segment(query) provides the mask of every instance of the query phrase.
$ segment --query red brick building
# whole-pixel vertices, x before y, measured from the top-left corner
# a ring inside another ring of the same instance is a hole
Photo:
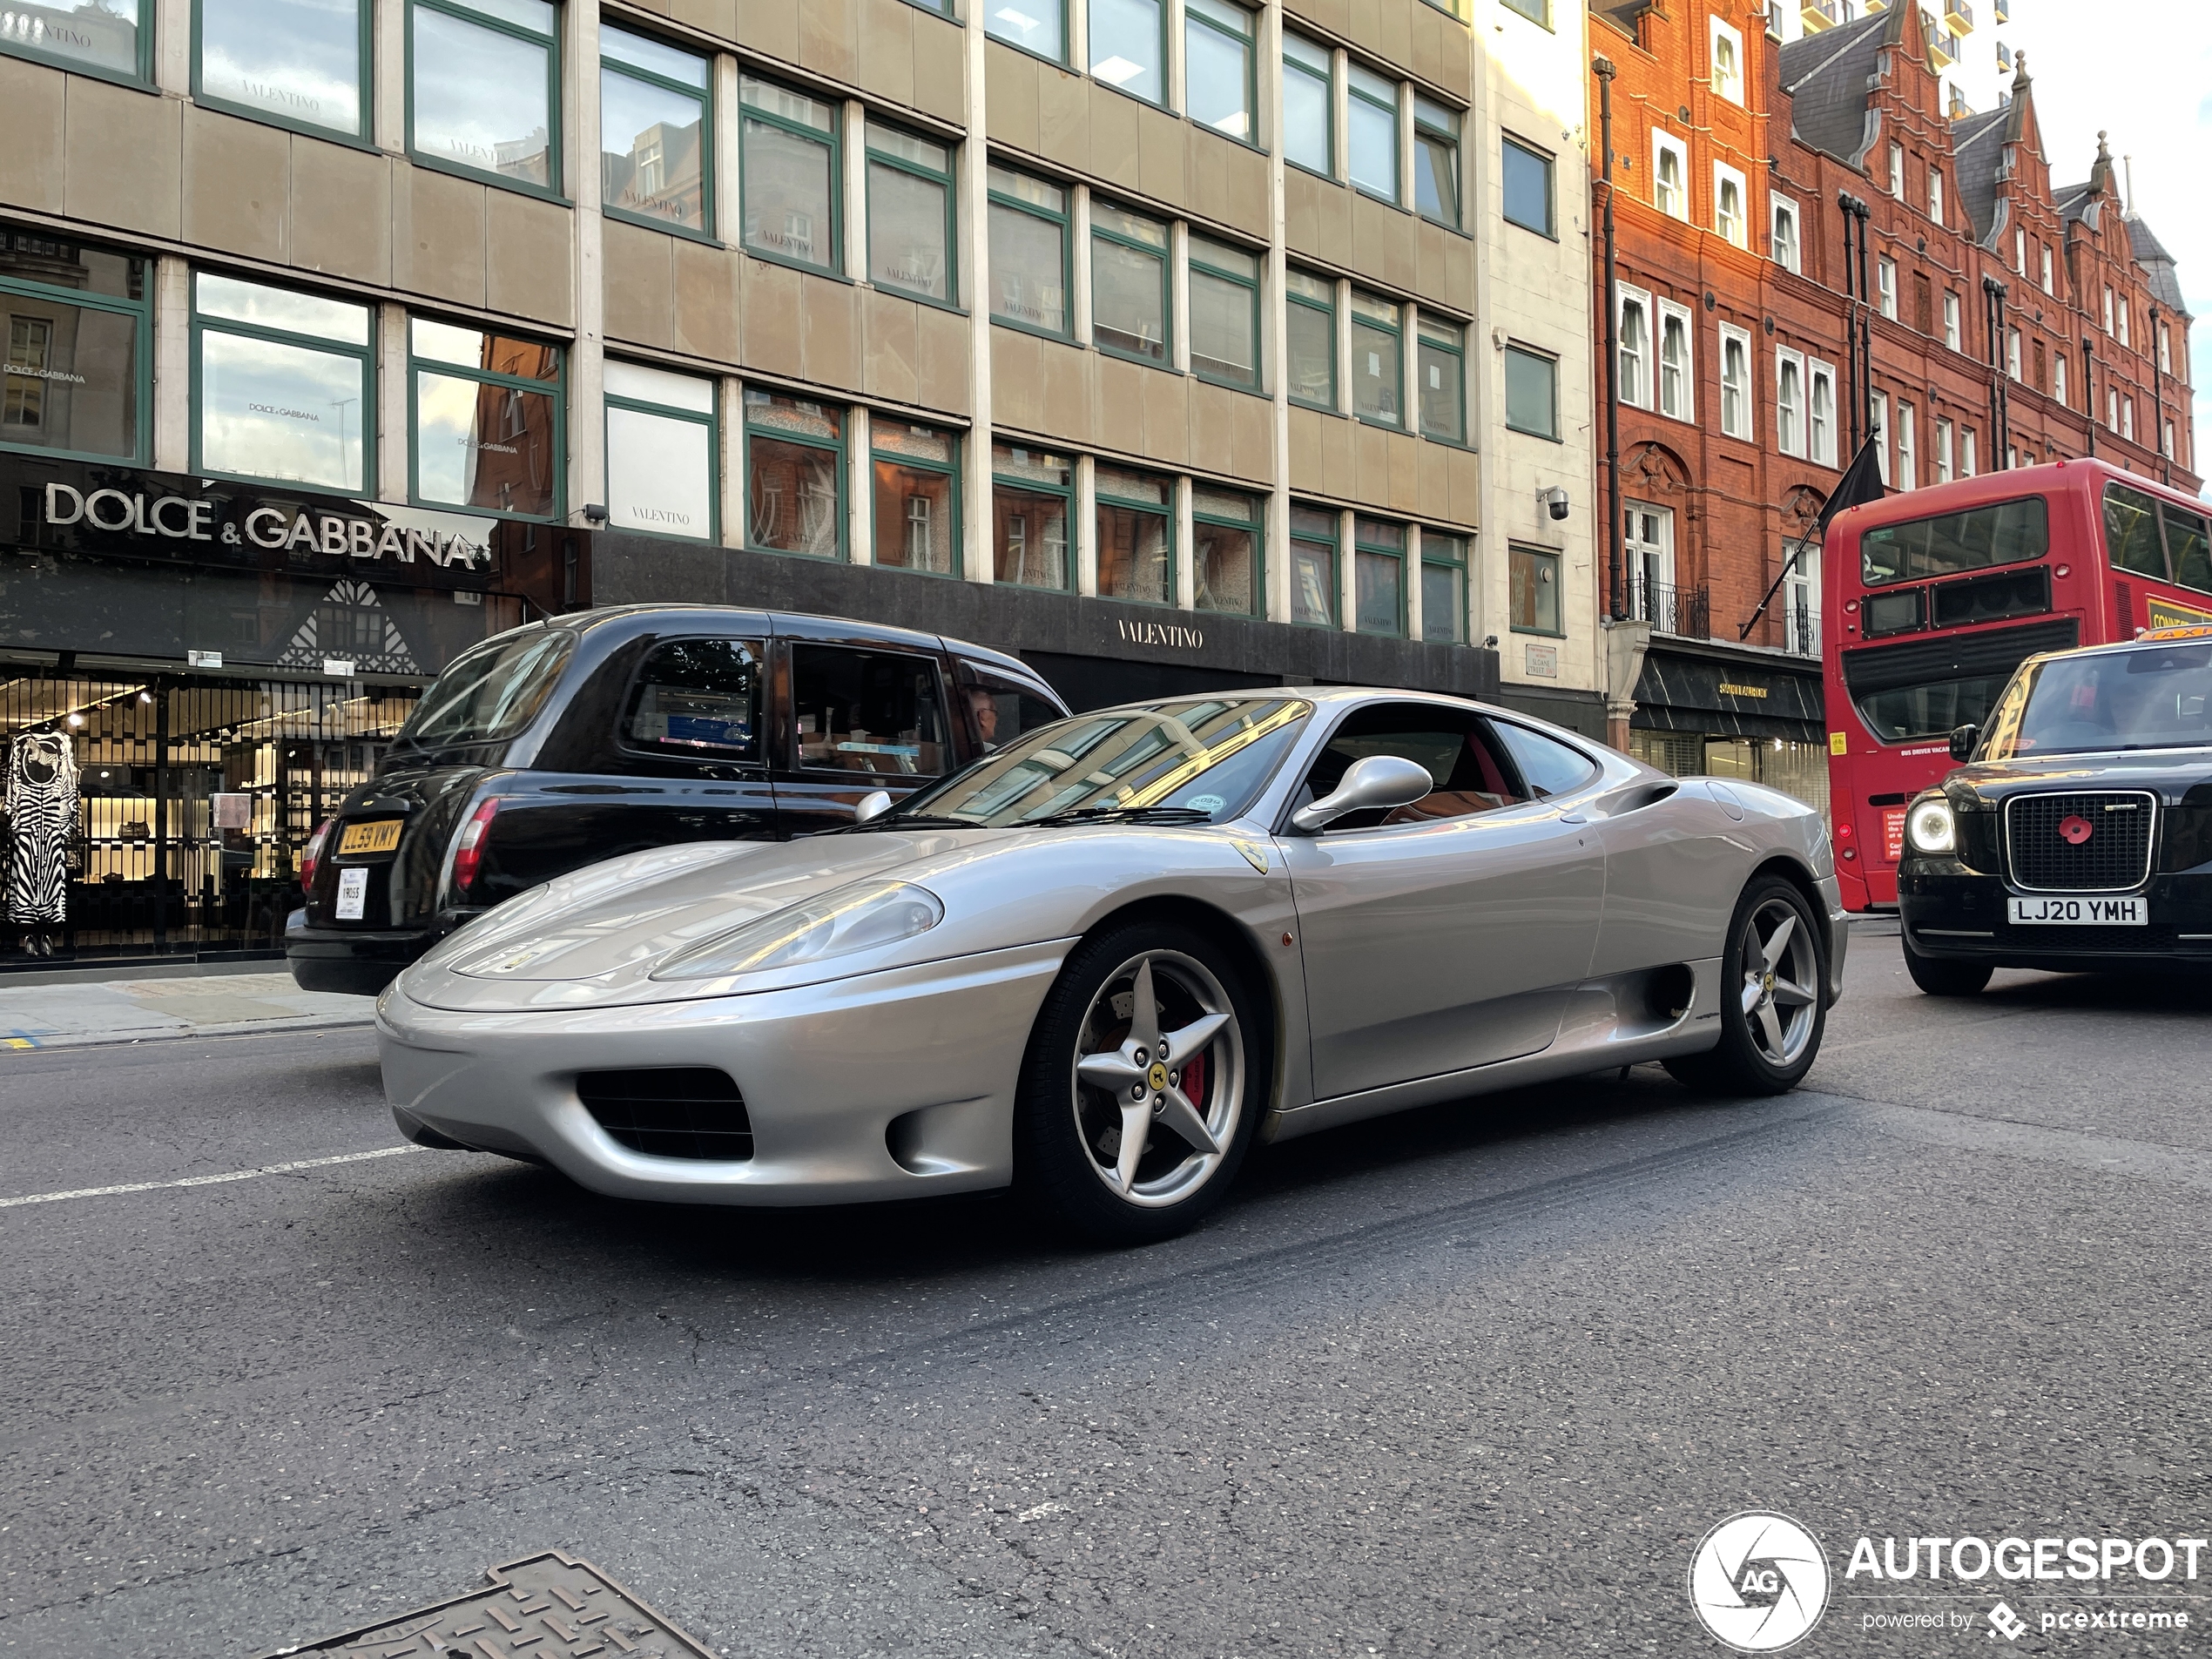
[[[1589,131],[1610,125],[1614,275],[1610,296],[1611,374],[1597,389],[1617,407],[1622,575],[1600,587],[1608,608],[1653,624],[1628,732],[1630,751],[1674,771],[1755,777],[1825,801],[1820,693],[1818,549],[1807,540],[1817,512],[1869,429],[1892,486],[1914,489],[1972,473],[2093,453],[2195,490],[2185,311],[2170,255],[2124,206],[2101,148],[2085,184],[2054,186],[2024,64],[2004,108],[1950,118],[1926,45],[1927,13],[1903,3],[1783,46],[1744,0],[1596,0]],[[1615,507],[1601,459],[1601,510]]]

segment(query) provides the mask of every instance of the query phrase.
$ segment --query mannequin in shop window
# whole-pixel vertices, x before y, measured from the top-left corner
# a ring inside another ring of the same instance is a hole
[[[78,828],[79,791],[72,738],[64,732],[20,733],[10,746],[5,793],[9,837],[6,877],[7,919],[21,931],[23,948],[30,955],[51,956],[66,914],[68,865]]]

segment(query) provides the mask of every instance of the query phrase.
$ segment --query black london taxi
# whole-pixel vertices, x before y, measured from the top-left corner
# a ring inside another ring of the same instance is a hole
[[[310,990],[374,994],[446,934],[506,899],[583,865],[660,845],[705,840],[784,839],[853,823],[860,803],[878,790],[897,799],[1029,728],[1066,716],[1062,700],[1019,659],[953,638],[834,618],[716,606],[633,605],[556,617],[504,632],[458,657],[424,694],[371,780],[353,792],[309,841],[301,866],[306,902],[287,932],[287,962],[297,983]]]
[[[2193,627],[2147,633],[2132,641],[2029,658],[2013,676],[1984,729],[1964,725],[1950,734],[1952,756],[1967,763],[1908,807],[1898,891],[1906,967],[1921,990],[1941,996],[1978,993],[1998,966],[2107,973],[2179,965],[2212,966],[2212,628]]]

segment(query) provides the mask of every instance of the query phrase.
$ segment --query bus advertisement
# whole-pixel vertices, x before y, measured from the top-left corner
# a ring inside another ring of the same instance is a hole
[[[1824,615],[1832,619],[1823,656],[1833,836],[1844,905],[1853,911],[1894,907],[1907,804],[1954,766],[1947,735],[1959,725],[1982,725],[2015,668],[2031,654],[2129,639],[2148,630],[2212,623],[2212,544],[2204,503],[2097,460],[2075,460],[1991,474],[1890,496],[1838,514],[1824,540]]]

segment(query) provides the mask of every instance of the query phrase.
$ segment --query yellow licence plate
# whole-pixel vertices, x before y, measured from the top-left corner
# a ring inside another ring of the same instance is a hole
[[[393,851],[400,842],[404,819],[384,819],[350,824],[344,830],[338,850],[340,856]]]

